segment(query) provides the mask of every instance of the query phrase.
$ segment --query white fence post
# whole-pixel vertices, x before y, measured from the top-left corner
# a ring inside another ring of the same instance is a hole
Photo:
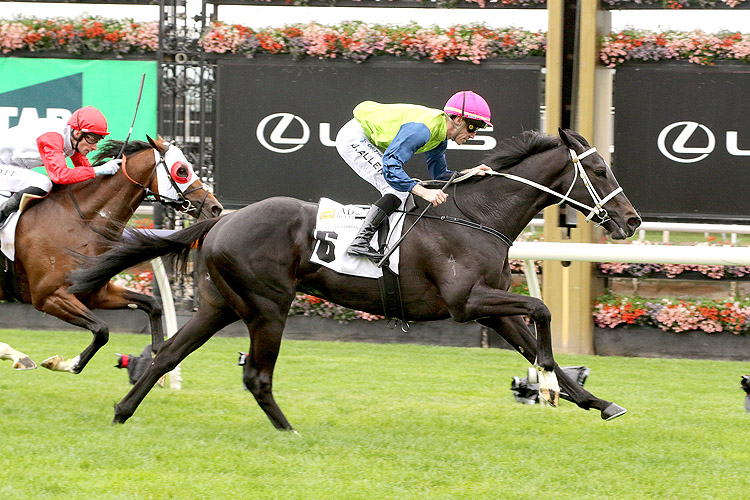
[[[161,258],[157,257],[150,262],[154,273],[154,278],[159,289],[162,300],[162,305],[168,339],[171,338],[177,331],[177,324],[176,313],[170,284]],[[177,390],[181,389],[181,366],[178,364],[169,374],[170,388]]]

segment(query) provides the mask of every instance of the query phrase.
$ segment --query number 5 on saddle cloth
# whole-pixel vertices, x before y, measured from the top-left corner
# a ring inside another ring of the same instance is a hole
[[[404,316],[398,279],[398,272],[400,253],[398,249],[391,255],[387,266],[379,267],[368,259],[349,255],[345,251],[354,239],[369,208],[365,205],[343,205],[327,198],[320,198],[313,236],[315,241],[311,262],[321,265],[341,274],[378,279],[380,286],[385,318],[399,320],[404,331],[408,329]],[[397,241],[404,223],[404,212],[396,212],[390,216],[388,220],[382,224],[371,245],[383,252],[390,245]]]

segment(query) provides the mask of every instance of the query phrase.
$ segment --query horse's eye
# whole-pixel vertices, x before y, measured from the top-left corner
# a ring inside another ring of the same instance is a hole
[[[170,170],[170,174],[175,181],[179,183],[185,183],[189,180],[191,173],[189,166],[183,162],[178,161],[173,164]]]
[[[606,169],[602,169],[604,168],[600,169],[596,169],[595,172],[594,172],[597,177],[606,178],[607,174]]]

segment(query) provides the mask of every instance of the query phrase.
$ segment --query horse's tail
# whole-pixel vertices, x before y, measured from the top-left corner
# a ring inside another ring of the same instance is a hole
[[[131,229],[127,229],[123,239],[112,244],[109,250],[97,256],[89,257],[81,257],[82,265],[68,274],[68,279],[71,284],[67,290],[71,293],[84,293],[98,290],[107,284],[112,277],[124,270],[151,259],[176,253],[179,261],[185,262],[189,251],[193,248],[199,248],[205,236],[221,218],[212,218],[194,224],[185,229],[173,233],[167,236],[159,236],[150,232]]]

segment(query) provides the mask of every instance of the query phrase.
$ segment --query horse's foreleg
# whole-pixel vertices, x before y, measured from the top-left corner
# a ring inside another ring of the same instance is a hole
[[[50,357],[42,362],[42,366],[54,371],[63,371],[79,374],[99,349],[107,343],[109,338],[109,329],[107,324],[96,316],[73,295],[59,290],[49,296],[40,304],[33,303],[38,310],[57,317],[71,324],[91,331],[93,336],[92,342],[83,352],[71,359],[67,360],[58,355]]]
[[[550,326],[551,314],[544,302],[537,298],[520,295],[479,284],[473,287],[466,301],[455,300],[456,305],[451,308],[451,316],[458,321],[467,321],[480,318],[493,318],[510,317],[523,315],[527,316],[535,323],[537,330],[536,342],[539,348],[535,350],[537,357],[533,362],[544,370],[550,372],[554,371],[554,359],[552,349],[552,338]]]
[[[537,344],[531,332],[521,317],[510,317],[506,318],[491,318],[479,319],[480,323],[497,331],[502,337],[531,363],[533,364],[537,356]],[[588,410],[592,408],[600,410],[602,419],[610,420],[625,413],[625,409],[614,403],[595,397],[572,379],[555,363],[554,371],[557,376],[562,391],[561,397],[573,402],[582,408]]]
[[[0,343],[0,360],[9,360],[13,361],[13,367],[17,370],[26,370],[35,369],[37,366],[35,362],[28,356],[14,349],[9,345],[5,343]]]
[[[110,282],[93,296],[87,298],[86,303],[90,309],[100,309],[115,310],[126,309],[141,310],[148,314],[152,338],[152,351],[155,355],[164,343],[163,309],[159,301],[153,296],[135,292],[116,285]]]
[[[191,353],[200,347],[219,330],[239,318],[228,308],[221,309],[215,308],[207,304],[202,304],[198,310],[173,337],[166,341],[151,363],[128,393],[115,407],[113,423],[123,423],[131,417],[141,402],[160,378],[165,374],[171,371]]]

